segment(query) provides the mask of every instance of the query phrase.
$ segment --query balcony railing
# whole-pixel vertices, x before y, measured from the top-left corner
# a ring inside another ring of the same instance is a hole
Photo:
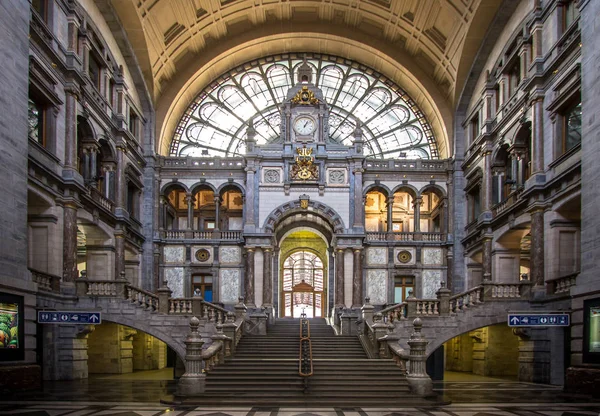
[[[38,284],[38,289],[42,291],[52,292],[56,292],[60,291],[60,283],[61,277],[59,276],[33,269],[28,269],[31,273],[33,281]]]
[[[553,279],[547,281],[548,289],[548,293],[558,295],[569,294],[571,287],[575,286],[577,277],[580,272],[576,272],[571,274]]]
[[[241,240],[243,236],[243,232],[241,230],[233,231],[200,230],[165,230],[161,232],[161,238],[168,240]]]
[[[494,218],[500,215],[511,207],[516,204],[520,197],[523,191],[522,187],[516,190],[509,195],[506,199],[497,204],[492,207],[492,214]]]
[[[436,232],[395,232],[391,233],[385,232],[367,232],[366,235],[367,241],[372,242],[399,241],[415,241],[438,242],[442,242],[446,241],[446,233]]]

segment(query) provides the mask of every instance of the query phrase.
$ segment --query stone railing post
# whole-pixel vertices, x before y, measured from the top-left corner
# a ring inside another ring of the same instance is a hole
[[[81,271],[81,277],[75,280],[76,290],[76,295],[79,297],[86,296],[87,294],[87,290],[88,284],[87,277],[85,269],[84,271]]]
[[[408,382],[412,392],[420,396],[428,396],[432,394],[432,390],[433,384],[431,379],[426,372],[426,347],[428,342],[422,334],[422,322],[420,318],[416,318],[413,323],[414,330],[410,337],[408,343],[410,347],[409,364],[409,371],[407,377]]]
[[[532,288],[534,284],[533,282],[529,281],[521,281],[520,292],[520,298],[523,299],[530,299],[532,295]]]
[[[226,337],[230,338],[230,350],[229,354],[233,356],[235,352],[237,342],[236,337],[236,332],[237,328],[235,322],[235,314],[232,312],[228,312],[226,317],[226,321],[223,325],[223,332]]]
[[[385,337],[388,333],[388,324],[383,321],[383,316],[380,312],[374,313],[372,327],[374,334],[374,339],[376,340],[378,353],[380,358],[388,358],[387,345],[384,341],[383,345],[379,340]]]
[[[356,317],[352,310],[344,308],[343,312],[340,316],[340,327],[341,335],[356,335],[357,329],[355,324],[356,320]]]
[[[192,298],[192,314],[197,317],[199,318],[203,317],[203,300],[202,296],[196,296]]]
[[[262,310],[249,314],[247,321],[246,320],[247,325],[244,332],[253,335],[267,335],[267,321],[268,317],[264,310]]]
[[[366,296],[365,300],[365,304],[362,306],[361,311],[363,321],[371,323],[373,320],[374,307],[370,302],[370,298]]]
[[[437,298],[439,301],[439,312],[440,316],[449,315],[450,311],[450,299],[451,291],[445,287],[445,282],[442,280],[440,289],[436,293]]]
[[[117,291],[117,296],[122,299],[126,299],[127,297],[127,292],[126,288],[129,283],[126,278],[125,271],[121,271],[119,274],[119,278],[117,281],[116,289]]]
[[[229,355],[230,348],[228,346],[230,339],[224,334],[223,329],[223,325],[219,323],[216,324],[217,333],[211,336],[212,342],[219,342],[222,344],[220,349],[218,353],[218,364],[223,364],[225,357]]]
[[[244,303],[244,299],[243,297],[239,297],[238,299],[238,303],[234,306],[236,321],[240,319],[244,320],[246,316],[247,311],[247,307]]]
[[[489,301],[493,299],[493,287],[494,287],[493,283],[489,282],[482,282],[483,289],[482,293],[482,297],[481,301]]]
[[[193,317],[190,320],[190,332],[185,341],[186,347],[185,365],[186,371],[180,379],[177,386],[177,396],[193,396],[205,392],[205,387],[206,377],[202,370],[202,361],[203,363],[202,351],[204,342],[198,330],[200,323],[199,318]]]
[[[417,314],[417,301],[418,301],[414,295],[414,291],[409,291],[409,296],[405,299],[406,305],[407,318],[415,317]]]
[[[163,284],[157,291],[158,299],[158,312],[162,314],[169,314],[169,300],[172,294],[172,292],[164,281]]]

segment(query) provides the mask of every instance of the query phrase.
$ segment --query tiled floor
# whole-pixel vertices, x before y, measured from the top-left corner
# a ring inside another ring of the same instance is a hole
[[[588,397],[565,394],[560,387],[518,382],[512,380],[496,379],[460,374],[446,374],[446,381],[434,382],[434,392],[444,400],[432,401],[432,406],[381,408],[363,407],[267,407],[253,406],[239,407],[227,406],[215,407],[187,406],[171,407],[160,404],[160,399],[173,393],[176,385],[173,380],[166,380],[172,373],[167,370],[160,372],[152,372],[119,376],[95,376],[85,381],[45,383],[42,391],[13,393],[9,395],[0,395],[0,415],[39,416],[155,416],[159,415],[176,416],[398,416],[600,416],[600,401]],[[439,402],[452,403],[443,407]]]

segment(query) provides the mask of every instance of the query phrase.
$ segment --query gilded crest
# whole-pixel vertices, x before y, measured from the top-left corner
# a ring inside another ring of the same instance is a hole
[[[303,86],[291,100],[291,102],[295,104],[306,105],[314,105],[319,103],[319,101],[314,95],[313,91],[309,90],[307,86]]]
[[[313,148],[302,147],[296,149],[297,156],[295,157],[296,162],[291,168],[290,175],[292,180],[318,180],[319,176],[319,171],[318,166],[314,164],[314,158],[312,155]]]
[[[309,202],[310,198],[307,194],[303,194],[299,196],[300,203],[300,207],[303,209],[307,209],[309,205]]]

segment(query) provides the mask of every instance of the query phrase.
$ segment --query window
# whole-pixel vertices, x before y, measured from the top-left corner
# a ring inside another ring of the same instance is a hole
[[[213,280],[212,276],[208,275],[197,275],[192,277],[192,296],[202,296],[203,299],[209,302],[213,302],[213,285],[212,287]]]
[[[109,80],[108,93],[108,97],[109,105],[113,108],[115,107],[114,98],[115,87],[115,83],[113,79],[112,78]]]
[[[46,135],[45,131],[46,119],[46,112],[44,107],[38,102],[31,98],[29,98],[28,107],[28,135],[30,139],[35,141],[39,144],[45,147],[46,145]]]
[[[284,100],[286,91],[294,85],[298,69],[306,55],[308,65],[312,67],[314,83],[322,90],[330,110],[328,131],[330,141],[350,146],[357,117],[363,125],[365,156],[380,158],[398,157],[399,152],[405,154],[407,158],[438,159],[438,152],[433,130],[426,117],[414,101],[399,87],[375,71],[360,64],[331,56],[307,53],[303,54],[290,54],[285,58],[267,57],[258,61],[252,61],[222,76],[203,91],[190,104],[179,123],[170,148],[170,156],[237,156],[245,153],[245,132],[251,119],[257,132],[256,138],[258,146],[275,142],[280,138],[281,115],[279,109]]]
[[[575,147],[581,143],[581,101],[567,108],[563,118],[563,146],[562,151],[564,153]]]
[[[410,292],[414,292],[414,276],[396,276],[394,284],[394,303],[402,303],[409,296]]]
[[[133,136],[137,138],[138,136],[139,131],[138,124],[139,121],[137,115],[136,115],[134,110],[130,108],[129,115],[128,126],[129,130]]]
[[[509,68],[508,73],[508,81],[509,85],[508,87],[509,93],[509,97],[513,96],[516,92],[520,82],[520,61],[518,58],[513,65]]]
[[[479,135],[481,130],[479,120],[479,113],[476,113],[474,117],[471,119],[470,124],[470,137],[471,139],[470,144],[474,143]]]
[[[579,16],[578,0],[572,0],[563,5],[563,30],[567,30]]]
[[[48,14],[47,5],[47,0],[31,0],[31,4],[34,11],[35,10],[40,17],[45,21],[47,21]]]
[[[480,190],[478,186],[469,191],[467,195],[468,197],[468,223],[470,223],[477,220],[481,212]]]
[[[95,86],[98,91],[101,91],[101,86],[102,66],[99,59],[92,53],[90,53],[89,58],[88,70],[91,82]]]
[[[139,201],[139,197],[140,191],[133,183],[129,182],[127,189],[127,210],[131,218],[139,218],[138,213]]]

